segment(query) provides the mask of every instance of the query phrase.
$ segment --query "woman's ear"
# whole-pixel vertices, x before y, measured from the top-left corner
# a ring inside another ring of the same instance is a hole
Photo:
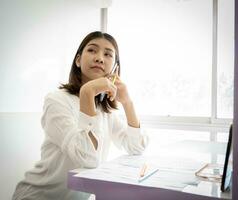
[[[81,64],[80,60],[81,56],[79,55],[77,55],[75,61],[77,67],[80,67],[80,62]]]

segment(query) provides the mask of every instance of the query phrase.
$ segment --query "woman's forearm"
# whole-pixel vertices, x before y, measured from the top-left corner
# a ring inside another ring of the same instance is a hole
[[[82,87],[80,91],[80,96],[79,94],[80,102],[80,111],[90,116],[95,116],[96,114],[96,110],[94,98],[94,94],[92,90],[89,89],[91,88]],[[98,142],[97,140],[90,131],[88,134],[93,144],[95,150],[97,150],[98,146]]]
[[[140,123],[136,114],[133,103],[134,102],[130,101],[124,104],[123,105],[124,110],[126,115],[128,125],[132,126],[133,127],[138,128],[140,127]]]
[[[80,102],[80,111],[90,116],[95,116],[96,114],[95,99],[94,101],[95,97],[93,96],[95,96],[93,92],[89,87],[85,87],[83,86],[80,91],[80,96],[79,94]]]

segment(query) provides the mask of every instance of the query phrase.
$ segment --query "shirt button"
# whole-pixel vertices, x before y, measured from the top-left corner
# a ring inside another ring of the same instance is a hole
[[[89,123],[89,126],[92,126],[92,123]]]

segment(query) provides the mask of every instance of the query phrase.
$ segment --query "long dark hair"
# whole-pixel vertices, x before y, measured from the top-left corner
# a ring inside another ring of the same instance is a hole
[[[59,89],[64,89],[71,94],[78,96],[79,96],[81,85],[82,87],[81,72],[81,68],[77,67],[76,62],[77,56],[79,55],[81,56],[83,51],[85,47],[91,40],[99,38],[103,38],[107,40],[112,44],[115,49],[115,54],[116,54],[115,58],[115,62],[118,66],[118,73],[120,76],[120,63],[118,46],[116,40],[110,35],[106,33],[103,33],[99,31],[95,31],[90,33],[84,38],[79,47],[74,57],[69,76],[69,79],[67,84],[61,84],[61,86],[59,86]],[[101,103],[99,99],[100,97],[98,94],[95,98],[96,107],[97,106],[101,106],[104,112],[109,113],[113,109],[117,109],[117,104],[115,100],[111,102],[108,98],[104,98],[102,102]]]

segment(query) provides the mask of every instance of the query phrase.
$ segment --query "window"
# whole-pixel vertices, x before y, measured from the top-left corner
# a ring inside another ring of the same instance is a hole
[[[213,34],[213,1],[201,0],[155,0],[115,0],[112,5],[108,10],[108,32],[115,36],[118,41],[121,55],[122,75],[129,88],[133,88],[131,92],[137,108],[139,108],[139,114],[152,116],[156,115],[168,117],[168,116],[203,117],[210,119],[212,114],[212,80]],[[233,48],[234,16],[234,0],[229,1],[221,0],[218,4],[218,50],[217,69],[218,73],[217,78],[217,113],[219,118],[233,118],[233,78],[234,56]]]
[[[119,40],[122,63],[122,76],[133,89],[133,96],[142,114],[169,116],[210,116],[211,98],[211,76],[212,54],[212,5],[211,1],[188,1],[184,2],[176,1],[155,1],[151,0],[147,1],[143,0],[137,1],[115,1],[113,5],[109,10],[108,27],[108,32],[113,34]],[[121,16],[122,9],[124,14]]]
[[[232,0],[226,1],[228,0],[219,0],[218,9],[218,78],[217,76],[218,84],[218,103],[217,107],[218,111],[218,118],[233,118],[233,92],[234,88],[233,84],[234,78],[234,1]]]

